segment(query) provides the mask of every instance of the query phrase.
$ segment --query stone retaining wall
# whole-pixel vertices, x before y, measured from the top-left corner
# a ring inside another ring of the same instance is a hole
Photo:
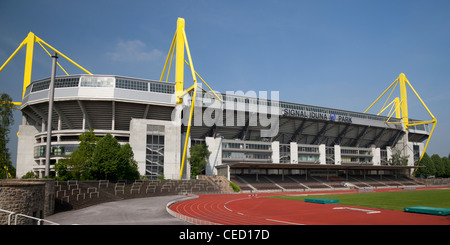
[[[54,180],[40,179],[26,180],[11,179],[7,180],[0,180],[0,209],[35,217],[38,218],[43,218],[54,213],[55,194],[54,193]],[[24,218],[19,216],[17,220],[17,224],[33,224],[35,221],[31,219]],[[5,225],[8,221],[8,213],[0,212],[0,225]]]

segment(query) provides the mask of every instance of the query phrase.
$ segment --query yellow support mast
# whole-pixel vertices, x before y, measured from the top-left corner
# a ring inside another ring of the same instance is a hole
[[[402,73],[401,73],[398,78],[398,81],[400,85],[400,94],[401,102],[400,106],[401,116],[403,123],[405,125],[405,129],[407,132],[409,125],[408,108],[407,99],[406,82],[407,80],[404,74]]]
[[[177,28],[174,36],[171,45],[160,79],[162,81],[166,73],[166,69],[168,68],[167,72],[166,81],[168,80],[173,57],[175,54],[175,81],[176,103],[181,105],[184,96],[192,91],[193,93],[191,105],[189,118],[181,163],[179,178],[182,179],[183,172],[186,159],[187,148],[189,140],[191,127],[194,108],[198,85],[197,84],[197,76],[209,87],[218,100],[222,101],[203,79],[197,73],[194,68],[185,31],[185,20],[182,18],[178,18],[177,23]],[[190,68],[194,84],[188,88],[184,90],[184,62]],[[188,61],[184,59],[185,49],[188,57]],[[168,63],[169,67],[167,67]]]
[[[33,58],[34,50],[34,42],[36,41],[36,37],[34,33],[30,32],[25,40],[26,40],[26,47],[27,45],[26,51],[26,55],[24,73],[23,91],[23,95],[22,98],[24,97],[25,93],[26,87],[30,85],[31,81],[32,67]]]
[[[181,92],[182,94],[184,90],[184,49],[185,40],[183,34],[185,26],[185,22],[183,18],[178,18],[177,22],[176,41],[176,51],[175,70],[175,88],[177,99],[177,104],[178,104],[182,103],[182,99],[180,96]],[[195,80],[194,78],[194,82],[196,82]]]
[[[26,50],[25,65],[24,72],[23,93],[22,98],[25,96],[26,87],[30,85],[31,81],[32,69],[34,49],[34,44],[35,42],[39,43],[41,47],[45,50],[51,58],[51,54],[45,49],[43,45],[47,46],[49,48],[60,55],[79,68],[88,74],[93,75],[90,72],[75,62],[59,51],[54,48],[38,37],[32,32],[29,32],[26,38],[22,42],[19,46],[0,68],[0,73],[18,52],[22,48],[26,45],[27,46]],[[20,104],[20,102],[15,102],[16,104]],[[62,70],[68,75],[64,69]],[[58,64],[61,68],[63,67]]]
[[[393,88],[382,108],[378,114],[378,115],[382,113],[388,106],[394,102],[396,118],[401,119],[401,122],[389,122],[389,118],[386,123],[403,123],[406,132],[410,126],[420,125],[432,123],[433,125],[431,131],[419,160],[420,161],[423,157],[425,153],[437,122],[437,120],[420,97],[406,77],[404,73],[401,73],[397,79],[363,112],[366,113],[370,109],[380,100],[380,98],[384,96],[386,92]],[[408,113],[407,92],[407,85],[409,86],[429,114],[432,120],[424,121],[410,121]],[[389,105],[385,106],[390,97],[395,89],[398,84],[400,88],[400,100],[397,96]]]

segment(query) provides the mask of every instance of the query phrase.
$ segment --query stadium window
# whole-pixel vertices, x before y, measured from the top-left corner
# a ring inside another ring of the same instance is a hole
[[[164,143],[165,139],[164,132],[164,126],[160,125],[155,125],[147,124],[147,131],[146,154],[146,177],[154,180],[163,174],[164,170]]]
[[[59,88],[74,87],[78,87],[79,82],[79,78],[59,78],[55,79],[55,88]]]
[[[80,86],[83,87],[113,87],[115,83],[115,78],[113,77],[106,77],[86,76],[81,76],[80,79]]]
[[[122,79],[117,79],[116,82],[116,88],[128,89],[133,90],[144,91],[148,91],[148,83],[139,81],[126,80]]]
[[[31,92],[35,92],[47,89],[49,88],[50,80],[44,80],[46,81],[37,82],[33,83],[33,88],[32,86]]]

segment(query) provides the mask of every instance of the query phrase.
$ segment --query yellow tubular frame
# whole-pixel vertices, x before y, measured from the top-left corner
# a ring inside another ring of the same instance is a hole
[[[179,177],[179,179],[183,179],[182,178],[186,156],[187,148],[190,135],[191,123],[192,123],[193,111],[194,109],[197,90],[197,81],[193,64],[185,32],[184,28],[183,26],[182,31],[183,37],[189,61],[191,65],[190,66],[194,83],[194,85],[190,87],[194,90],[192,99],[190,112],[188,125],[186,135],[181,165]],[[184,66],[184,59],[184,57],[182,61]],[[180,61],[176,60],[177,64]],[[179,58],[177,55],[177,59]]]
[[[51,56],[49,52],[45,49],[43,45],[47,46],[49,48],[82,70],[91,76],[93,74],[78,64],[56,49],[38,37],[33,33],[29,32],[27,36],[19,46],[6,61],[0,68],[0,73],[18,52],[22,48],[26,45],[27,46],[25,63],[24,76],[23,88],[23,92],[22,99],[25,94],[26,88],[31,82],[32,67],[34,48],[34,42],[38,42],[43,49]],[[58,64],[64,72],[68,75],[68,73]],[[19,103],[18,101],[14,103]]]
[[[45,51],[50,57],[52,56],[48,51],[42,44],[41,42],[37,41],[37,42]],[[59,63],[60,62],[56,62],[56,63],[67,76],[69,76],[69,75],[66,71]]]
[[[193,91],[193,95],[191,105],[189,119],[187,127],[186,135],[180,169],[179,178],[182,179],[187,150],[190,134],[191,127],[194,108],[198,88],[197,81],[197,75],[202,80],[215,96],[218,99],[222,102],[222,100],[201,77],[195,70],[193,64],[185,31],[185,22],[183,18],[178,18],[177,23],[177,29],[172,40],[171,46],[164,65],[160,80],[162,82],[167,70],[166,83],[168,80],[174,54],[175,56],[175,77],[176,103],[180,105],[183,101],[182,98],[191,91]],[[194,84],[187,89],[184,89],[184,62],[190,68]],[[189,62],[184,59],[184,50],[186,50]]]
[[[424,102],[416,91],[406,77],[404,73],[401,73],[397,79],[363,112],[366,113],[382,96],[388,91],[394,86],[394,87],[389,96],[378,115],[382,113],[392,102],[385,107],[386,103],[398,84],[400,84],[400,95],[401,101],[397,98],[393,101],[395,106],[396,118],[402,119],[402,122],[397,122],[404,124],[406,131],[409,126],[420,125],[432,123],[433,125],[426,143],[422,153],[419,159],[419,163],[423,157],[425,153],[432,135],[436,126],[437,120],[428,108]],[[407,85],[408,85],[420,101],[423,106],[427,111],[432,119],[428,121],[409,121],[408,113],[407,94]],[[389,122],[389,118],[387,123],[398,123],[396,122]],[[414,172],[414,176],[417,170],[417,168]]]

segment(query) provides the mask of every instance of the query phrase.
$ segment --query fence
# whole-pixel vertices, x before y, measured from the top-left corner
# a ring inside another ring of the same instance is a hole
[[[60,224],[51,221],[26,215],[2,209],[0,209],[0,212],[7,213],[8,217],[7,221],[7,225],[12,225],[17,225],[18,217],[22,217],[27,219],[31,219],[36,221],[37,225],[41,225],[45,223],[46,222],[52,225],[58,225]],[[12,220],[14,219],[14,223],[12,224]]]

